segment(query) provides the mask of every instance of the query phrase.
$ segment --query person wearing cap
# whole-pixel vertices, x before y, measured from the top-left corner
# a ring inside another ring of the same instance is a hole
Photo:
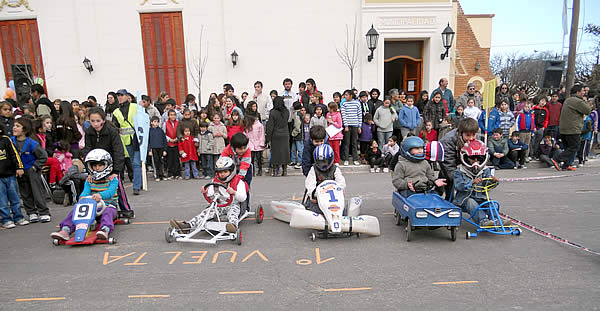
[[[450,113],[455,111],[455,102],[453,94],[451,89],[448,88],[448,79],[444,77],[442,77],[439,81],[439,87],[434,90],[431,94],[431,98],[429,99],[433,99],[433,95],[435,91],[439,91],[442,95],[442,100],[446,100],[448,108],[448,112]],[[467,107],[466,105],[462,107]]]
[[[462,105],[463,107],[467,107],[469,105],[467,104],[469,99],[474,99],[475,105],[477,108],[481,109],[482,107],[481,99],[479,97],[475,96],[475,91],[476,85],[473,83],[468,83],[466,92],[458,97],[456,104],[457,106]]]
[[[139,195],[142,184],[142,180],[141,161],[139,143],[136,136],[133,124],[137,110],[137,105],[130,103],[127,90],[123,89],[117,90],[117,97],[119,104],[119,108],[113,111],[113,122],[119,130],[121,139],[125,148],[125,156],[130,158],[132,162],[134,175],[133,182],[133,191],[134,195]]]

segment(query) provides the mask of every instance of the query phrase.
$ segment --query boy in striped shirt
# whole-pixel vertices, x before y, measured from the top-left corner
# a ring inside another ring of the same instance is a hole
[[[345,100],[344,104],[341,108],[341,112],[344,129],[344,152],[345,158],[344,165],[349,165],[349,154],[351,149],[354,165],[360,165],[359,157],[357,153],[358,147],[358,137],[361,133],[362,113],[361,105],[356,99],[356,95],[350,90],[346,90],[343,95]]]

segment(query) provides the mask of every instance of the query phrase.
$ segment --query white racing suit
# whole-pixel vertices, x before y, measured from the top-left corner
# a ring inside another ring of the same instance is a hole
[[[228,222],[238,227],[240,210],[240,204],[247,200],[247,190],[246,183],[237,174],[226,186],[233,188],[236,192],[230,205],[223,207],[217,207],[219,215],[227,214]],[[213,219],[216,215],[215,209],[211,208],[206,208],[199,214],[188,221],[188,222],[193,230],[206,219],[207,220]],[[229,196],[225,188],[217,187],[216,191],[221,192],[221,198],[227,198],[225,199],[220,199],[218,204],[222,204],[228,200]],[[207,189],[207,196],[212,197],[215,192],[214,186],[209,186]],[[216,177],[212,182],[220,183]]]

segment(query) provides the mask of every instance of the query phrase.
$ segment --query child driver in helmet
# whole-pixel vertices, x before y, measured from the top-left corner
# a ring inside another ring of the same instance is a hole
[[[322,144],[317,146],[316,146],[313,152],[313,158],[315,162],[308,173],[305,180],[305,187],[310,198],[309,205],[310,210],[316,213],[323,214],[319,207],[316,199],[314,193],[318,185],[327,180],[335,180],[344,189],[346,185],[345,179],[341,171],[337,165],[334,165],[334,152],[331,146],[326,144]]]
[[[485,178],[492,178],[492,182],[498,182],[498,178],[492,175],[491,168],[484,168],[489,158],[488,148],[479,140],[473,140],[464,144],[460,152],[460,164],[454,172],[454,186],[456,190],[456,194],[452,203],[471,215],[473,222],[477,223],[481,226],[495,226],[494,222],[489,215],[489,211],[479,209],[474,216],[473,214],[480,204],[487,200],[485,193],[473,190],[475,185],[485,186],[488,181],[482,180]],[[503,220],[503,225],[509,225],[513,223],[509,220]]]
[[[226,214],[228,221],[226,225],[226,231],[230,233],[235,233],[238,227],[240,210],[240,204],[246,201],[247,197],[247,185],[242,176],[236,173],[236,164],[232,158],[225,156],[221,156],[217,161],[215,165],[216,176],[213,180],[213,183],[223,184],[227,187],[225,192],[224,188],[211,186],[207,187],[202,187],[201,192],[211,197],[214,195],[215,191],[220,191],[226,199],[233,194],[233,199],[230,205],[221,209],[220,214]],[[208,208],[193,218],[187,221],[178,221],[171,219],[169,223],[171,227],[176,229],[180,232],[189,230],[193,230],[206,219],[211,219],[216,216],[214,209]]]
[[[446,179],[436,179],[434,170],[426,159],[425,150],[425,144],[423,140],[416,136],[410,136],[404,139],[399,150],[401,157],[399,157],[393,173],[392,183],[399,193],[404,197],[408,197],[418,192],[424,192],[429,190],[434,186],[441,187],[446,185]]]
[[[104,240],[108,239],[109,233],[113,231],[114,227],[114,220],[117,216],[118,196],[117,197],[118,182],[117,178],[108,179],[113,169],[113,163],[111,155],[103,149],[94,149],[89,152],[85,158],[85,166],[91,177],[86,181],[82,192],[79,198],[90,197],[97,202],[96,211],[96,217],[100,217],[100,225],[96,235],[99,240]],[[75,229],[72,219],[73,210],[71,210],[64,220],[59,225],[60,231],[51,233],[51,238],[65,241],[69,240],[70,233],[74,233]]]

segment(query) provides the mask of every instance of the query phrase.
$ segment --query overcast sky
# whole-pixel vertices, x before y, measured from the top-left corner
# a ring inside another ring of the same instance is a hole
[[[516,51],[531,55],[535,51],[550,51],[560,54],[563,39],[562,14],[563,0],[514,0],[492,1],[470,0],[459,0],[465,14],[494,14],[492,30],[492,44],[491,55],[502,54],[509,52]],[[579,39],[577,54],[590,51],[594,44],[592,36],[588,34],[584,34],[581,28],[590,23],[600,25],[600,0],[580,0],[581,4],[578,39]],[[570,30],[572,0],[567,0],[568,9],[568,29]],[[568,51],[569,35],[565,37],[565,55]]]

